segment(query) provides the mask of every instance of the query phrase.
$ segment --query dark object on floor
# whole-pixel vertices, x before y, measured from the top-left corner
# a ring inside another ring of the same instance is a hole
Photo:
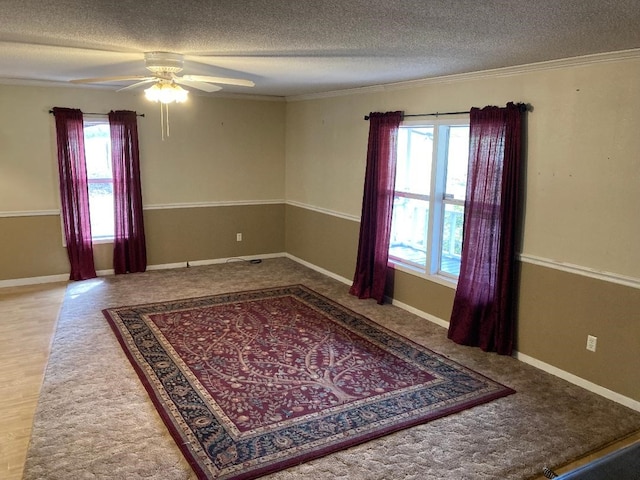
[[[547,478],[556,478],[559,480],[640,480],[640,441],[629,446],[611,453],[603,457],[576,469],[559,476],[554,477],[547,476],[546,470],[544,473]],[[554,473],[549,470],[552,475]]]

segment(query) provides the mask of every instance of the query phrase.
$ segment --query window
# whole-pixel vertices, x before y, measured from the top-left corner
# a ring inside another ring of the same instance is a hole
[[[453,279],[459,276],[468,160],[469,134],[468,122],[437,121],[428,123],[401,126],[398,135],[398,152],[391,236],[389,254],[391,263],[403,265],[428,275],[439,275]]]
[[[94,120],[85,120],[84,126],[85,155],[87,172],[92,239],[96,241],[106,241],[113,240],[114,234],[114,214],[113,177],[111,155],[110,127],[108,121]]]

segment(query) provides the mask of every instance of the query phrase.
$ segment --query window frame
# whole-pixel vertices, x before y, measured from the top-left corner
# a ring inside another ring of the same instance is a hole
[[[110,177],[94,178],[89,178],[88,172],[89,174],[86,135],[85,138],[85,167],[87,171],[87,190],[91,184],[111,184],[113,189],[114,179],[112,170]],[[83,119],[83,134],[88,126],[105,125],[110,130],[109,120],[98,116],[85,116]],[[92,230],[92,244],[104,244],[113,243],[115,239],[115,224],[114,224],[111,235],[94,235],[93,222],[91,222]],[[89,193],[89,198],[90,212],[91,210],[91,196]],[[109,148],[109,162],[111,162],[110,147]],[[115,212],[115,204],[114,206],[114,214]]]
[[[396,197],[411,198],[427,201],[429,210],[427,221],[427,232],[425,242],[425,266],[390,254],[388,264],[392,268],[425,278],[450,287],[456,287],[458,276],[441,270],[442,243],[444,238],[445,216],[446,205],[458,205],[464,207],[465,200],[453,198],[446,194],[446,186],[450,127],[464,126],[469,128],[469,115],[460,115],[441,119],[416,119],[403,121],[399,128],[433,128],[433,148],[432,152],[429,194],[417,194],[394,190],[394,203]],[[398,148],[398,165],[401,159],[400,152]]]

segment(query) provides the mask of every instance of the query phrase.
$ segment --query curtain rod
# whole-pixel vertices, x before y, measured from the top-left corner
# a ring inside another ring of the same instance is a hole
[[[469,114],[471,111],[459,111],[455,112],[436,112],[432,113],[410,114],[403,114],[403,118],[412,117],[436,116],[435,117],[441,116],[452,115]],[[522,111],[526,111],[531,109],[529,104],[520,103],[516,105],[518,105]],[[363,120],[368,120],[370,119],[369,115],[365,115]]]
[[[460,111],[456,112],[436,112],[432,113],[410,114],[403,114],[403,118],[412,117],[434,116],[449,115],[468,114],[471,112],[467,111]],[[369,115],[365,115],[363,120],[368,120],[370,119]]]
[[[85,115],[92,115],[107,116],[110,114],[106,113],[102,113],[88,112],[82,112],[84,116]],[[145,117],[145,113],[141,114],[136,113],[136,116],[141,117]],[[49,113],[52,114],[55,112],[53,110],[49,110]]]

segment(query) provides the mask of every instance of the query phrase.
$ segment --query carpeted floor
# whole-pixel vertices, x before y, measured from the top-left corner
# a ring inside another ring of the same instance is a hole
[[[101,312],[104,308],[301,283],[399,333],[516,390],[516,394],[356,446],[264,477],[273,480],[306,478],[323,479],[526,479],[540,474],[542,467],[563,464],[640,428],[640,414],[515,360],[448,342],[444,329],[395,307],[357,299],[347,294],[347,286],[286,259],[271,259],[256,265],[242,262],[95,279],[70,285],[62,308],[35,419],[24,475],[24,479],[190,479],[195,477],[167,431]]]
[[[107,309],[104,313],[175,440],[201,479],[242,479],[255,478],[407,428],[509,395],[515,392],[387,329],[300,284]]]

